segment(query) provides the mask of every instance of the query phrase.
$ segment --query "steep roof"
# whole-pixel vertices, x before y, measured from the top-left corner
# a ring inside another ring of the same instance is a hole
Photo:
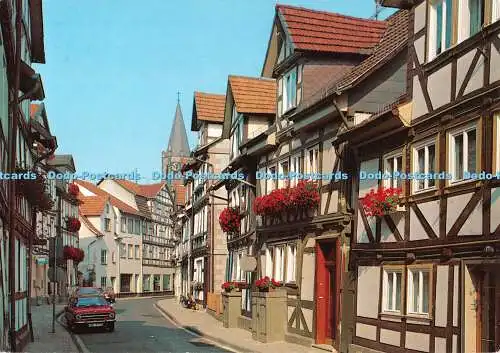
[[[52,158],[47,161],[47,164],[56,168],[62,168],[67,169],[75,173],[76,169],[72,155],[68,154],[61,155],[57,154],[59,155],[54,155]]]
[[[177,105],[174,119],[166,152],[172,156],[186,157],[190,155],[190,149],[186,130],[181,109],[179,101]]]
[[[215,94],[200,92],[194,92],[194,107],[192,117],[191,131],[198,131],[199,127],[198,121],[205,121],[209,122],[222,123],[224,119],[225,95],[219,94]]]
[[[380,40],[387,27],[387,23],[383,21],[365,19],[342,15],[340,14],[314,10],[286,5],[276,5],[276,10],[279,16],[283,19],[282,23],[292,40],[296,50],[336,53],[359,54],[369,54],[371,50]]]
[[[99,216],[103,213],[105,205],[108,199],[108,198],[99,195],[95,196],[83,196],[80,192],[78,199],[83,203],[79,206],[80,210],[80,214],[84,216]]]
[[[386,20],[388,27],[380,41],[374,49],[373,54],[335,81],[321,88],[300,105],[296,113],[302,111],[318,102],[335,93],[343,91],[355,86],[377,69],[386,63],[407,47],[408,34],[409,10],[399,10],[388,18]]]
[[[82,221],[89,230],[97,236],[99,237],[105,235],[97,229],[90,221],[87,217],[87,216],[80,215],[80,217],[82,220]]]
[[[103,190],[99,188],[94,184],[87,181],[80,180],[76,180],[75,183],[76,183],[94,194],[98,197],[105,199],[109,199],[112,205],[113,206],[118,208],[122,212],[135,215],[140,215],[139,211],[122,201]],[[104,207],[103,204],[100,214],[101,214]]]
[[[275,114],[276,108],[276,80],[265,78],[259,78],[239,76],[230,75],[228,81],[229,81],[228,88],[230,89],[236,105],[236,108],[239,113],[262,114]]]
[[[165,183],[145,184],[140,184],[133,182],[129,180],[121,179],[113,179],[121,186],[134,194],[148,198],[155,198],[158,193],[164,187]]]

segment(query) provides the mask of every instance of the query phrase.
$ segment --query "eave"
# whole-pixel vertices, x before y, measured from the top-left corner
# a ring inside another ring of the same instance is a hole
[[[276,131],[275,133],[276,128],[274,126],[269,129],[258,136],[247,142],[247,143],[240,147],[240,149],[243,155],[254,157],[270,152],[277,148]]]
[[[409,9],[416,5],[418,2],[418,0],[381,0],[380,3],[382,6],[387,7],[405,9]]]
[[[20,90],[25,94],[29,94],[29,98],[32,100],[36,100],[40,101],[45,98],[45,94],[42,81],[40,74],[38,74],[27,64],[23,61],[21,61],[21,71]]]
[[[217,138],[213,141],[200,147],[192,152],[193,156],[199,156],[206,153],[210,147],[211,147],[225,139],[222,137],[218,137],[220,138]]]
[[[30,11],[31,33],[31,50],[32,62],[36,63],[45,64],[45,58],[44,35],[43,15],[42,6],[42,0],[29,0]]]

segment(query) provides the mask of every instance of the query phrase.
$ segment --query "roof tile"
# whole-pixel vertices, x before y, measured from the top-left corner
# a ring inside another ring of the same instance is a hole
[[[204,93],[202,92],[195,92],[195,104],[197,116],[197,120],[201,121],[205,121],[216,122],[222,123],[224,119],[225,95]]]
[[[280,12],[285,21],[285,24],[295,46],[299,50],[339,53],[366,54],[379,42],[387,27],[387,22],[383,21],[364,19],[339,14],[320,11],[285,5],[276,5],[276,9]]]
[[[276,104],[276,81],[273,79],[236,76],[231,75],[229,78],[229,83],[235,102],[237,111],[240,113],[267,114],[275,114]]]
[[[118,208],[123,212],[136,215],[140,214],[138,210],[129,205],[96,186],[96,185],[87,181],[80,180],[76,180],[76,183],[93,193],[97,196],[105,200],[109,199],[112,205]],[[100,215],[104,207],[104,203],[101,210]],[[82,201],[86,202],[84,198]]]

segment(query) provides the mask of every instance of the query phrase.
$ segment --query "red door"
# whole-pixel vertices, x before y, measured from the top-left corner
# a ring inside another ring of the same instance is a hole
[[[328,242],[322,243],[318,242],[316,245],[316,274],[315,278],[316,296],[316,344],[328,344],[333,345],[336,337],[336,325],[338,318],[337,311],[337,285],[336,280],[337,276],[336,251],[336,242]]]

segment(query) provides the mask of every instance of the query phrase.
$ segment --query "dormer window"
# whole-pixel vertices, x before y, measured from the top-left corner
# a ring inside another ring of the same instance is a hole
[[[301,99],[302,91],[301,87],[302,85],[302,66],[298,66],[293,68],[284,74],[278,81],[278,117],[285,113],[294,108],[300,103]]]
[[[239,149],[243,142],[244,132],[244,122],[243,115],[238,113],[235,106],[233,106],[232,121],[231,146],[231,159],[236,158],[239,154]]]

